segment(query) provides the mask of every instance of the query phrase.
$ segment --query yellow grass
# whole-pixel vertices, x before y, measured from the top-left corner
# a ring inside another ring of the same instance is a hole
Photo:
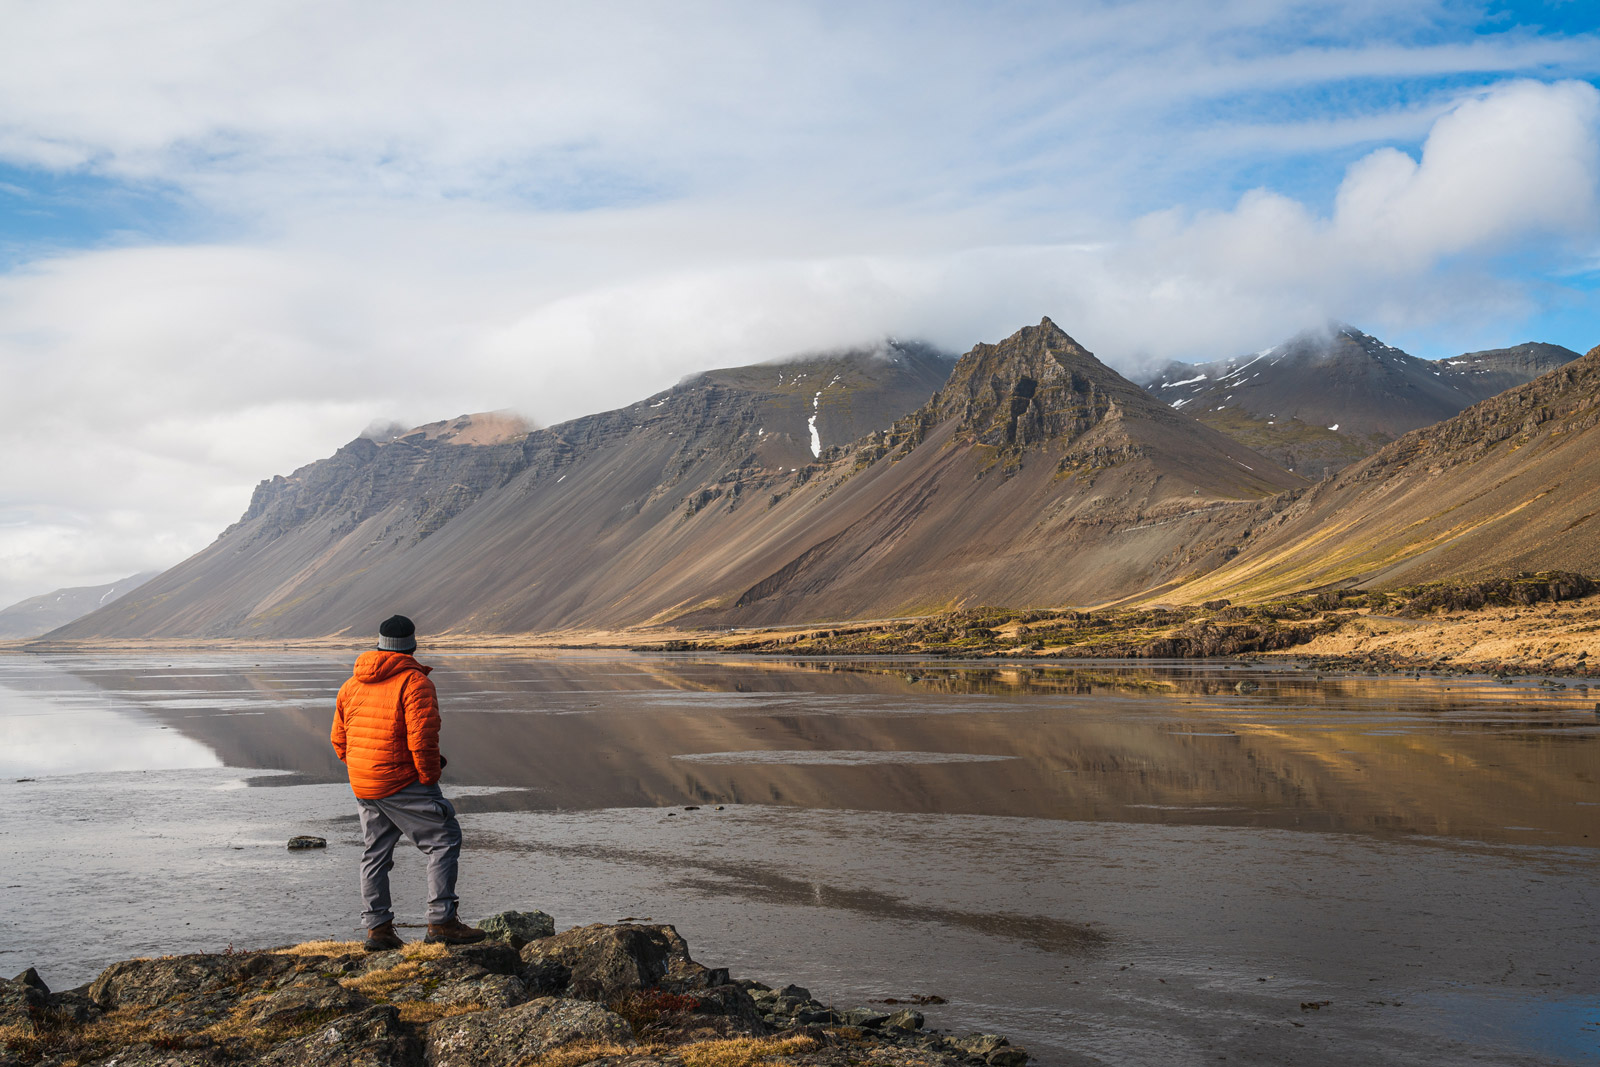
[[[407,960],[388,968],[378,969],[356,977],[341,979],[340,984],[345,988],[378,1000],[385,1000],[395,991],[415,981],[422,975],[423,969],[419,963]]]
[[[683,1046],[675,1050],[683,1059],[685,1067],[745,1067],[778,1057],[809,1051],[818,1045],[815,1039],[803,1035],[784,1038],[738,1038],[700,1042]]]
[[[520,1061],[517,1067],[577,1067],[603,1057],[631,1055],[657,1051],[655,1046],[645,1046],[629,1047],[613,1043],[588,1041],[580,1041],[567,1044],[539,1055]]]
[[[360,941],[343,941],[322,940],[306,942],[297,945],[269,950],[271,954],[290,956],[338,956],[364,952],[364,944]]]
[[[405,1023],[426,1024],[443,1018],[485,1010],[484,1005],[478,1002],[470,1002],[454,1004],[440,1004],[422,1001],[397,1002],[400,1020]]]

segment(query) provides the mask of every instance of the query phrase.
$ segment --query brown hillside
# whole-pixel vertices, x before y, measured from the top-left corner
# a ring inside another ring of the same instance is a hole
[[[960,360],[939,394],[890,410],[914,391],[926,398],[949,366],[925,354],[832,357],[701,375],[644,402],[491,445],[469,446],[413,433],[386,443],[359,441],[287,478],[264,484],[246,516],[209,549],[152,582],[141,594],[54,633],[52,639],[318,636],[370,630],[373,620],[401,610],[432,633],[518,633],[680,622],[711,626],[917,612],[968,602],[1082,603],[1180,579],[1219,563],[1260,501],[1301,482],[1252,452],[1161,404],[1107,368],[1047,319],[996,345],[980,345]],[[840,448],[833,427],[871,424],[887,427]],[[819,431],[821,457],[812,457],[811,419]]]
[[[1600,377],[1600,347],[1580,359],[1439,423],[1410,433],[1272,512],[1266,510],[1235,560],[1181,590],[1185,600],[1222,596],[1251,599],[1331,584],[1357,584],[1383,589],[1441,579],[1476,578],[1525,570],[1562,569],[1593,573],[1600,569]]]

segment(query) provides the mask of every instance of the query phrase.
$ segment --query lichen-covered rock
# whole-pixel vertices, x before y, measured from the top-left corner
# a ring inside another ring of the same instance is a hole
[[[89,995],[103,1008],[154,1006],[168,1002],[177,997],[230,987],[254,988],[295,969],[294,958],[269,954],[241,955],[191,955],[119,962],[106,969],[90,986]]]
[[[521,966],[518,971],[518,975],[532,996],[555,995],[564,992],[570,983],[572,975],[571,969],[553,958],[535,957]]]
[[[158,1049],[147,1043],[141,1043],[119,1051],[114,1056],[85,1062],[85,1067],[207,1067],[212,1061],[204,1052],[178,1049]]]
[[[434,1067],[509,1067],[574,1041],[621,1043],[631,1041],[632,1030],[624,1019],[594,1003],[553,998],[541,998],[513,1008],[450,1017],[436,1021],[428,1027],[426,1043],[428,1062]]]
[[[511,975],[493,973],[467,959],[452,957],[418,960],[416,972],[410,980],[388,989],[385,995],[392,1003],[423,1002],[449,1006],[477,1005],[480,1009],[500,1009],[520,1004],[529,999],[529,993],[521,980]]]
[[[309,976],[284,987],[270,995],[254,1013],[252,1020],[256,1025],[265,1027],[302,1025],[312,1021],[327,1021],[371,1007],[373,1002],[365,996],[344,988],[332,979],[321,976]]]
[[[489,917],[478,924],[478,928],[487,931],[491,938],[509,942],[513,948],[520,950],[528,942],[551,936],[555,933],[554,921],[548,914],[536,910],[531,912],[507,911]]]
[[[47,1006],[47,994],[32,985],[19,980],[0,980],[0,1026],[14,1027],[23,1034],[33,1034]]]
[[[518,951],[520,945],[515,947],[502,941],[488,941],[475,944],[450,946],[448,951],[451,958],[468,961],[490,972],[503,975],[515,975],[521,966],[521,958]]]
[[[303,1036],[278,1045],[257,1062],[268,1067],[420,1067],[423,1055],[419,1044],[400,1023],[397,1009],[391,1005],[377,1005],[358,1013],[337,1019]]]
[[[704,967],[690,959],[687,945],[671,925],[593,924],[529,943],[521,950],[525,967],[541,960],[553,961],[569,969],[571,993],[588,999],[607,1000],[624,993],[656,987],[667,980],[682,985],[703,984]]]

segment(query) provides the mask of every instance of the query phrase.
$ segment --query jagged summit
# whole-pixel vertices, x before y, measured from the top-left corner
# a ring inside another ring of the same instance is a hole
[[[961,435],[987,446],[1022,448],[1079,437],[1112,416],[1131,409],[1149,415],[1159,410],[1148,394],[1104,364],[1046,316],[1037,326],[1024,328],[997,344],[978,344],[958,362],[940,396],[935,413],[936,420],[957,419]]]

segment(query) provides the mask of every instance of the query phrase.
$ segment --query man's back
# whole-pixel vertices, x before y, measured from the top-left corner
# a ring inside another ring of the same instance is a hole
[[[440,772],[438,741],[440,721],[435,688],[427,676],[431,668],[420,665],[409,653],[371,649],[357,658],[352,676],[339,690],[331,738],[335,751],[348,767],[352,790],[358,798],[377,799],[390,796],[414,782],[431,785],[438,781]]]

